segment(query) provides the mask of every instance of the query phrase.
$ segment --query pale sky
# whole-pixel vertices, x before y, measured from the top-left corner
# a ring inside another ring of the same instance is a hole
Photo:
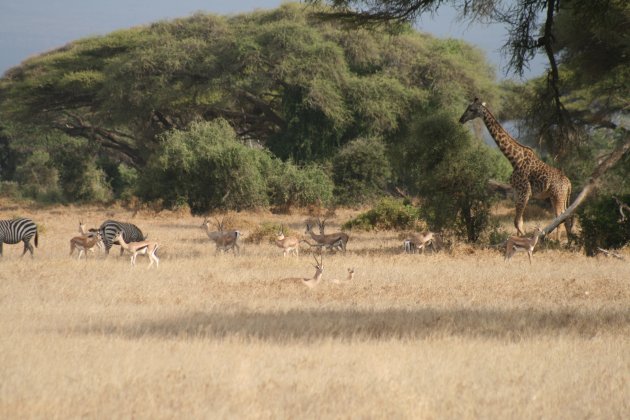
[[[73,40],[95,35],[103,35],[112,31],[150,23],[155,21],[189,16],[194,13],[200,11],[218,14],[236,14],[255,10],[275,8],[286,1],[277,0],[109,0],[0,0],[0,75],[10,68],[19,64],[27,58],[64,45]],[[443,7],[437,16],[424,16],[415,24],[418,29],[442,38],[461,38],[485,51],[489,62],[496,66],[498,78],[504,78],[503,68],[506,63],[499,50],[505,40],[506,32],[501,25],[471,25],[456,21],[455,12]],[[525,77],[537,76],[544,71],[544,57],[539,57],[531,65],[532,71],[526,73]]]

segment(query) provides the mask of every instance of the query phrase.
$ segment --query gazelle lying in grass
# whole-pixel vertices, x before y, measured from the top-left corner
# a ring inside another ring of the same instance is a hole
[[[100,236],[100,233],[98,229],[94,228],[92,228],[88,229],[84,223],[80,220],[79,221],[79,233],[84,237],[88,238],[92,238],[99,234],[100,238],[100,240],[96,242],[97,247],[101,250],[105,249],[104,248],[104,244],[102,240],[102,236]],[[94,248],[93,247],[89,249],[90,252],[94,252]]]
[[[307,223],[305,234],[310,234],[311,238],[317,243],[312,244],[306,241],[310,246],[325,247],[330,250],[335,250],[339,249],[346,253],[346,246],[350,236],[343,232],[338,232],[330,234],[324,234],[325,224],[325,220],[321,221],[317,218],[317,223],[319,227],[320,233],[319,235],[313,232],[311,223]]]
[[[537,226],[535,231],[533,237],[525,237],[513,236],[509,237],[506,243],[505,261],[509,260],[515,253],[520,251],[527,252],[529,258],[530,266],[532,262],[532,257],[533,251],[538,242],[539,238],[543,235],[543,231]]]
[[[316,270],[315,274],[313,278],[293,277],[280,279],[282,280],[279,281],[284,282],[301,283],[311,289],[317,286],[321,281],[323,273],[323,255],[319,261],[318,261],[316,257],[314,256],[316,263],[314,266]]]
[[[286,257],[287,253],[291,253],[296,256],[299,256],[299,249],[300,239],[294,236],[286,237],[282,231],[277,233],[275,242],[278,247],[283,249],[283,256]]]
[[[430,245],[435,252],[435,244],[434,246],[435,234],[429,231],[422,233],[418,235],[412,235],[404,241],[404,248],[406,253],[414,253],[421,250],[422,253],[424,253],[424,249]]]
[[[208,218],[206,217],[200,228],[204,229],[210,240],[214,242],[216,246],[216,254],[220,251],[226,252],[232,250],[235,255],[240,253],[240,248],[238,243],[241,233],[237,230],[225,231],[223,221],[220,222],[216,219],[218,231],[210,231],[210,222]]]
[[[96,232],[96,234],[90,237],[86,236],[81,236],[73,237],[70,241],[70,257],[76,248],[78,251],[78,259],[81,259],[81,257],[85,252],[86,259],[87,261],[87,252],[89,251],[93,252],[93,247],[102,241],[101,237],[100,232]]]
[[[332,283],[336,284],[340,284],[350,282],[353,280],[355,272],[354,268],[349,268],[347,269],[348,273],[347,277],[345,280],[337,279],[336,278],[331,280]]]
[[[127,243],[124,241],[122,232],[118,231],[114,237],[114,242],[118,242],[122,248],[132,254],[131,259],[131,265],[135,267],[136,258],[138,254],[147,254],[149,258],[150,262],[148,267],[150,268],[155,261],[156,265],[156,268],[159,267],[159,259],[156,254],[159,247],[158,243],[153,241],[149,241],[133,242]]]

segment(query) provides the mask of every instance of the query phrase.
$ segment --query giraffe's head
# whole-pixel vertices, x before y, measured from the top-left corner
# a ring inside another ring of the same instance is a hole
[[[461,124],[479,117],[479,118],[483,118],[483,107],[486,105],[477,98],[475,98],[471,104],[467,108],[460,118],[459,121]]]

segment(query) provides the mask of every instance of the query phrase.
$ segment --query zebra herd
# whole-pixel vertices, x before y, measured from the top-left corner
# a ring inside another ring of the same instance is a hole
[[[24,243],[23,257],[29,250],[32,258],[35,250],[30,242],[34,236],[34,243],[36,248],[38,245],[38,235],[37,226],[32,220],[25,218],[18,218],[10,220],[0,220],[0,257],[2,254],[3,244],[16,244],[20,242]],[[123,240],[127,243],[144,241],[145,237],[139,228],[133,224],[120,222],[112,220],[107,220],[101,224],[98,230],[92,229],[93,234],[99,233],[104,245],[105,250],[108,255],[113,244],[117,243],[115,237],[121,232]],[[121,247],[121,256],[124,251]]]

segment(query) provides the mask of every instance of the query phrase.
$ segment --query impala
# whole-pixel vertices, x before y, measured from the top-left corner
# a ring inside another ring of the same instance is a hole
[[[136,258],[138,254],[147,254],[149,258],[150,262],[148,267],[150,268],[155,261],[156,265],[156,268],[159,267],[159,259],[156,254],[159,247],[159,243],[152,241],[143,241],[126,243],[123,238],[123,233],[120,231],[114,235],[114,241],[119,243],[122,248],[132,254],[131,259],[131,265],[135,267]]]
[[[96,232],[94,236],[81,236],[73,237],[70,241],[70,257],[76,248],[78,251],[78,259],[81,259],[81,257],[85,252],[86,259],[87,261],[87,252],[89,251],[93,252],[94,245],[100,244],[102,240],[100,232]]]
[[[424,253],[424,249],[430,245],[435,252],[434,239],[435,241],[435,233],[428,231],[428,232],[424,232],[418,235],[412,235],[404,241],[404,246],[405,252],[410,253],[414,253],[420,250]]]
[[[96,242],[96,246],[101,250],[105,249],[104,248],[104,244],[102,238],[98,229],[92,228],[88,229],[84,223],[79,219],[79,232],[83,237],[92,238],[98,235],[100,239]],[[89,250],[90,252],[94,252],[94,248],[92,246]]]
[[[283,282],[301,283],[311,289],[312,289],[318,285],[321,281],[323,272],[323,255],[320,261],[314,256],[316,263],[314,266],[316,270],[315,275],[311,278],[296,277],[284,278],[279,281]]]
[[[317,243],[313,244],[306,242],[311,246],[325,247],[328,249],[333,250],[340,249],[345,253],[347,244],[349,237],[346,233],[340,232],[329,234],[324,234],[325,222],[317,219],[320,231],[319,235],[313,232],[311,223],[307,223],[305,233],[310,234],[311,238]]]
[[[214,242],[216,246],[216,254],[220,251],[227,251],[232,250],[235,255],[241,251],[238,243],[241,233],[237,230],[224,231],[224,227],[223,220],[220,222],[215,218],[218,231],[210,231],[210,222],[208,218],[205,219],[201,226],[205,231],[210,240]]]
[[[539,238],[543,235],[543,231],[538,227],[536,227],[536,231],[532,237],[526,237],[512,236],[507,240],[506,244],[505,261],[509,260],[515,253],[520,251],[527,252],[529,258],[530,266],[532,262],[532,254],[534,249],[538,242]]]
[[[281,231],[277,233],[275,242],[278,247],[283,249],[283,256],[286,257],[287,253],[291,253],[296,256],[299,256],[299,245],[300,241],[296,236],[285,237],[284,233]]]

